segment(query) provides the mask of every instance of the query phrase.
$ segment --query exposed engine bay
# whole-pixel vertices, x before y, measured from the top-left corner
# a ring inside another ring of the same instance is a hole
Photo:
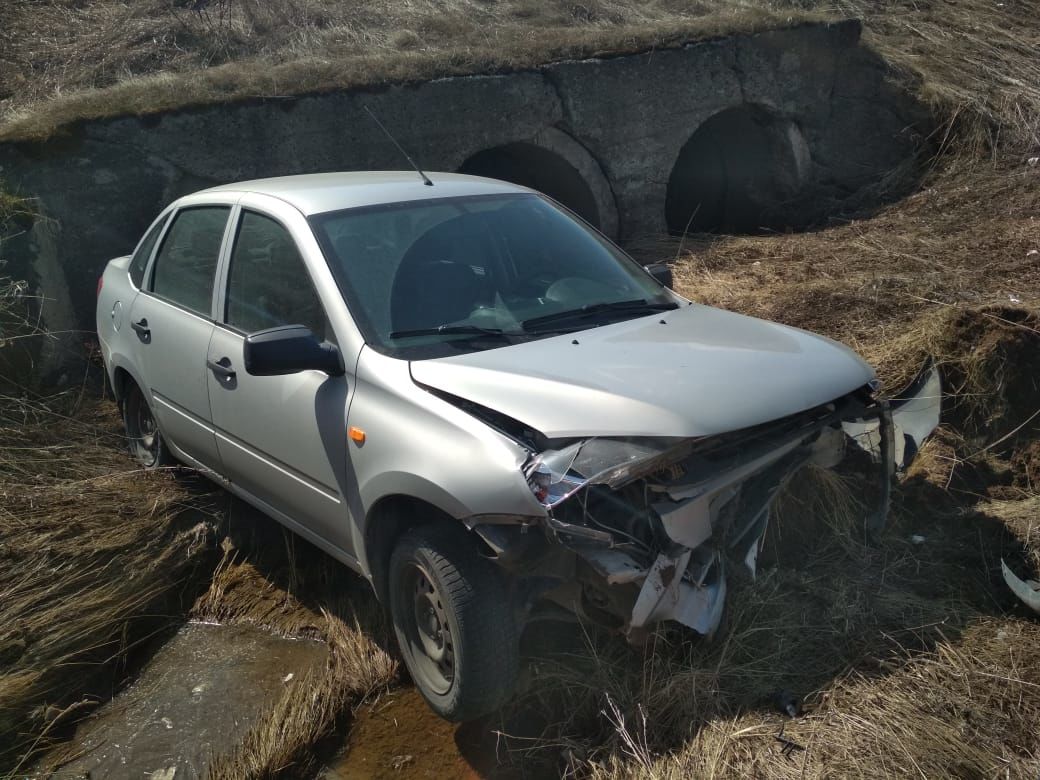
[[[869,386],[805,412],[744,430],[700,439],[619,439],[593,438],[556,443],[532,457],[524,468],[530,488],[547,511],[539,533],[527,523],[511,528],[507,518],[474,526],[503,564],[527,584],[527,602],[543,597],[592,620],[617,628],[635,642],[654,624],[672,619],[708,637],[718,628],[726,599],[728,566],[744,566],[753,577],[775,499],[790,479],[808,464],[830,469],[843,460],[850,445],[868,452],[879,468],[878,505],[866,520],[867,531],[879,531],[887,517],[892,478],[910,464],[924,440],[938,426],[941,403],[939,371],[928,365],[911,385],[891,400],[877,400]]]

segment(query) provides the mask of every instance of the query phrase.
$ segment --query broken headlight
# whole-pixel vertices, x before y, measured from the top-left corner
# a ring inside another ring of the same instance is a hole
[[[528,484],[538,501],[548,508],[554,507],[588,484],[588,480],[571,471],[575,459],[585,442],[578,442],[565,448],[545,451],[529,460],[524,469]]]
[[[667,453],[677,440],[663,438],[620,439],[592,438],[572,443],[558,449],[547,450],[531,458],[523,469],[528,483],[538,501],[548,508],[556,506],[589,484],[605,484],[611,487],[617,487],[648,471],[653,461]]]

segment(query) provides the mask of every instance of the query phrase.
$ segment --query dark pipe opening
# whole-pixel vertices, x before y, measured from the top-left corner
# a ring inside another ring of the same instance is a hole
[[[484,150],[467,159],[459,169],[460,173],[482,176],[506,181],[540,191],[569,208],[597,228],[601,227],[601,217],[590,187],[576,168],[558,154],[530,143],[518,142]]]
[[[669,178],[666,197],[666,219],[669,231],[674,234],[693,232],[756,233],[804,227],[806,223],[790,206],[804,184],[809,162],[808,150],[796,126],[791,122],[775,116],[756,106],[746,105],[721,111],[704,122],[681,149]]]

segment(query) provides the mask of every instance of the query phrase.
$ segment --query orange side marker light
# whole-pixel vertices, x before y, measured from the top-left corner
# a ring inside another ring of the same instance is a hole
[[[348,435],[351,440],[357,444],[360,445],[364,444],[366,440],[366,434],[362,429],[352,426],[348,430]]]

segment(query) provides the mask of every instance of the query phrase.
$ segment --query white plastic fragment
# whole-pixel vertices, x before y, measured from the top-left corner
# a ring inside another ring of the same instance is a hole
[[[1001,561],[1003,577],[1011,590],[1023,603],[1035,612],[1040,613],[1040,584],[1032,580],[1024,581],[1016,576],[1002,559]]]

